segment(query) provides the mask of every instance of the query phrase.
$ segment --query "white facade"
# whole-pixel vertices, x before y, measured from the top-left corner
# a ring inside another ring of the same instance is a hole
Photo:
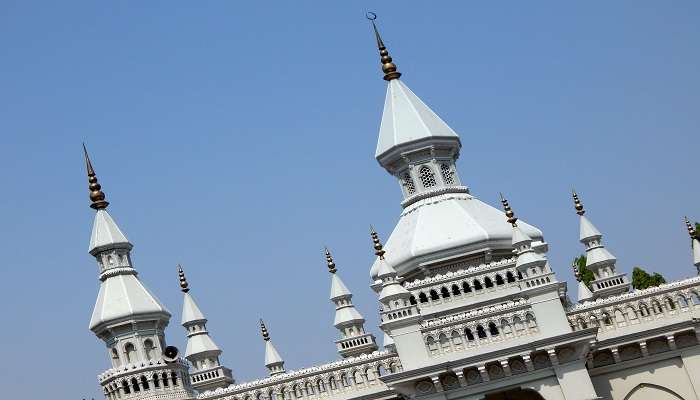
[[[267,327],[260,321],[265,345],[265,361],[271,376],[237,385],[230,370],[219,363],[220,350],[206,330],[207,320],[190,294],[182,269],[179,274],[184,297],[182,321],[188,340],[184,360],[166,346],[164,332],[171,315],[138,278],[130,257],[131,244],[105,209],[108,205],[86,153],[92,205],[96,212],[89,252],[98,262],[101,284],[90,328],[104,343],[113,366],[98,377],[107,399],[215,399],[242,400],[391,399],[401,397],[427,399],[479,399],[616,400],[667,399],[700,400],[700,276],[643,290],[631,290],[627,276],[615,269],[616,258],[602,245],[602,235],[587,218],[575,193],[575,208],[580,217],[580,238],[588,255],[587,266],[596,276],[591,289],[579,282],[577,302],[570,301],[565,283],[558,281],[547,259],[548,244],[540,230],[519,220],[505,198],[502,210],[478,200],[460,180],[454,165],[462,145],[458,135],[406,86],[377,31],[377,42],[388,87],[376,153],[379,164],[400,182],[403,210],[385,246],[375,230],[370,233],[377,257],[370,269],[371,286],[378,295],[384,351],[378,351],[374,334],[365,331],[364,318],[352,303],[352,294],[340,278],[329,250],[325,254],[331,277],[331,301],[335,307],[335,325],[341,337],[335,342],[342,360],[303,369],[286,372],[283,359],[272,343]],[[700,241],[692,239],[693,263],[700,270]]]

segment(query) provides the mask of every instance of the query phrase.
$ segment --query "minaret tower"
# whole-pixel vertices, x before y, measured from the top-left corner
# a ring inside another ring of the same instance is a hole
[[[149,399],[156,394],[174,398],[187,399],[195,398],[191,387],[186,362],[177,357],[177,349],[166,346],[164,330],[168,324],[171,315],[158,299],[149,291],[137,277],[137,271],[133,268],[130,251],[133,247],[106,210],[108,203],[98,181],[85,147],[83,147],[89,183],[91,206],[96,212],[90,242],[89,253],[98,261],[100,288],[89,327],[106,345],[112,368],[98,376],[106,398],[111,400],[128,396],[132,399]]]
[[[602,244],[602,235],[598,229],[584,216],[585,210],[577,194],[574,190],[572,193],[575,207],[577,213],[580,217],[580,241],[584,244],[586,251],[586,268],[593,272],[595,278],[591,283],[593,296],[595,299],[624,293],[630,291],[630,285],[627,279],[626,274],[617,272],[615,267],[616,259]]]
[[[337,269],[330,251],[326,248],[325,253],[328,269],[331,274],[331,285],[330,300],[336,307],[334,326],[340,331],[341,337],[336,343],[339,354],[344,358],[372,353],[378,349],[374,335],[370,333],[365,332],[364,325],[365,319],[356,309],[352,303],[352,294],[345,285],[337,273]]]
[[[182,267],[178,264],[179,283],[184,296],[181,322],[186,331],[188,340],[185,355],[186,359],[190,361],[192,368],[190,375],[193,387],[199,391],[213,390],[220,387],[224,388],[234,383],[231,370],[221,365],[219,358],[222,351],[211,338],[206,328],[207,319],[200,310],[190,293],[190,289]]]
[[[687,229],[691,238],[691,244],[693,256],[693,261],[696,268],[698,272],[698,275],[700,275],[700,241],[698,238],[697,232],[687,217],[685,217],[685,221]]]
[[[517,223],[518,219],[509,205],[508,200],[501,194],[500,196],[507,220],[512,226],[513,230],[512,242],[513,248],[517,255],[516,268],[523,278],[520,282],[521,289],[525,289],[542,285],[556,282],[556,278],[549,266],[547,260],[543,254],[534,250],[532,244],[534,240],[521,230]]]
[[[271,341],[269,333],[265,325],[264,321],[260,319],[261,334],[265,342],[265,366],[268,368],[270,376],[281,374],[286,372],[284,368],[284,361],[276,349]]]

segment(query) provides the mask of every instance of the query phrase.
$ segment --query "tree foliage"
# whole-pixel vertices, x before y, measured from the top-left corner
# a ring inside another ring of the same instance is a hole
[[[695,239],[696,237],[699,241],[700,239],[700,223],[696,222],[695,223]]]
[[[592,288],[591,283],[594,279],[594,275],[592,271],[588,270],[586,267],[586,255],[581,255],[573,259],[573,265],[578,265],[578,271],[581,278],[585,285],[590,289]]]
[[[656,272],[651,275],[641,268],[636,266],[633,270],[632,279],[632,284],[633,288],[639,290],[657,286],[658,286],[667,282],[663,276]]]

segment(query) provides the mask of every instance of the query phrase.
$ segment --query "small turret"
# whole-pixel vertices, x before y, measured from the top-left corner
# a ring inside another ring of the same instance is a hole
[[[284,361],[270,340],[270,336],[264,321],[260,318],[260,323],[261,333],[263,338],[265,342],[265,365],[268,369],[271,376],[283,373],[285,373],[284,365]]]
[[[194,299],[189,292],[190,288],[181,265],[178,265],[178,274],[181,290],[184,294],[181,325],[185,328],[187,335],[187,344],[185,357],[192,364],[191,378],[194,388],[200,391],[213,390],[220,387],[224,388],[234,383],[231,370],[221,365],[219,357],[223,352],[210,337],[206,327],[207,320],[197,305]]]
[[[331,274],[331,287],[330,300],[336,307],[334,326],[340,331],[341,337],[336,343],[339,354],[343,357],[348,357],[371,353],[378,348],[375,337],[370,333],[365,332],[364,325],[365,319],[356,309],[352,303],[352,294],[341,280],[337,273],[337,268],[330,251],[326,247],[325,254],[328,269]]]

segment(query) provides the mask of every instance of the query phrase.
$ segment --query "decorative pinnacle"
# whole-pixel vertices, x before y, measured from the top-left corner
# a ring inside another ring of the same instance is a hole
[[[379,238],[377,233],[372,225],[370,226],[371,230],[371,237],[374,245],[375,253],[381,260],[384,260],[384,257],[385,251],[383,250],[383,246]]]
[[[337,269],[332,256],[328,248],[326,246],[325,248],[325,254],[328,268],[330,273],[334,274],[337,270]]]
[[[101,190],[101,186],[98,182],[96,175],[84,143],[83,144],[84,154],[87,170],[89,184],[90,196],[92,203],[90,207],[96,210],[108,208],[106,207],[110,204],[105,200],[105,194]]]
[[[260,319],[260,323],[262,336],[265,341],[269,341],[270,340],[270,336],[268,331],[262,319]]]
[[[500,198],[507,218],[507,222],[511,223],[514,227],[518,225],[516,223],[518,219],[517,216],[516,218],[513,211],[509,205],[508,200],[504,198],[503,194],[499,193]]]
[[[185,293],[189,292],[188,282],[187,281],[183,270],[180,264],[178,264],[178,268],[179,284],[183,293]]]
[[[688,218],[687,217],[684,217],[685,223],[691,239],[695,239],[697,237],[696,235],[697,233],[695,229]]]
[[[375,34],[380,56],[381,56],[382,69],[384,73],[383,80],[390,81],[394,79],[398,79],[402,74],[397,71],[397,66],[392,62],[392,58],[387,50],[379,33],[376,25],[374,21],[376,20],[377,16],[374,12],[366,12],[366,18],[371,21]]]
[[[573,200],[574,198],[575,207],[576,211],[579,216],[583,216],[585,213],[584,207],[583,206],[575,190],[572,190]]]

